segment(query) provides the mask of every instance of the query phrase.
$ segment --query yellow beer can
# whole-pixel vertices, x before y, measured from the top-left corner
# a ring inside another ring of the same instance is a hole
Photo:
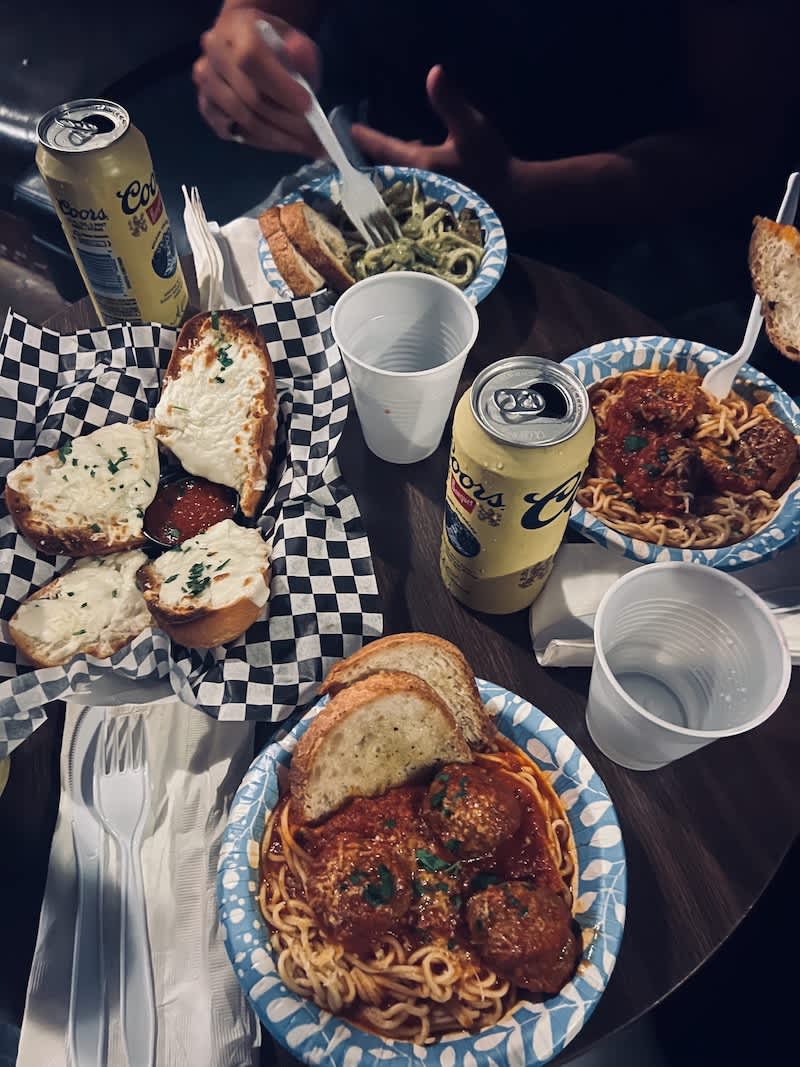
[[[447,476],[440,566],[443,582],[451,594],[473,610],[505,615],[531,605],[549,577],[568,520],[569,512],[595,440],[595,427],[586,389],[570,369],[536,356],[517,356],[498,361],[481,372],[456,407]]]
[[[39,121],[36,162],[57,212],[69,244],[100,320],[106,325],[115,321],[150,322],[179,325],[189,301],[186,284],[145,138],[131,122],[127,111],[115,102],[99,99],[80,99],[53,108]]]

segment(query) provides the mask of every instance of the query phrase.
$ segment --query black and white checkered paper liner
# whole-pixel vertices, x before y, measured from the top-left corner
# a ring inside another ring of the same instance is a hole
[[[68,696],[112,672],[126,681],[166,679],[181,700],[219,719],[281,721],[309,702],[331,665],[382,632],[382,618],[368,541],[355,499],[342,479],[334,454],[347,416],[349,388],[341,357],[329,329],[331,310],[324,295],[242,309],[253,317],[268,344],[275,371],[279,405],[278,428],[268,500],[258,524],[271,542],[271,585],[268,617],[254,624],[241,639],[225,647],[198,653],[171,643],[162,631],[148,629],[108,660],[79,656],[65,667],[34,670],[20,659],[5,629],[0,658],[0,758],[13,749],[44,720],[44,704]],[[0,341],[0,476],[3,480],[18,463],[113,422],[148,419],[159,397],[161,375],[176,340],[176,330],[156,325],[119,325],[65,335],[42,329],[9,311]],[[17,531],[4,505],[0,502],[0,614],[4,627],[21,601],[52,578],[69,560],[40,554]]]

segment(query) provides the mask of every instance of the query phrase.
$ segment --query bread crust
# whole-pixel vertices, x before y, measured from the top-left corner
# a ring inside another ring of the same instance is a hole
[[[386,669],[381,667],[370,668],[370,661],[385,651],[426,645],[449,657],[459,665],[463,683],[470,693],[471,706],[469,710],[470,730],[467,736],[471,746],[482,751],[496,748],[496,727],[486,711],[477,688],[473,671],[461,650],[454,644],[436,635],[414,632],[389,635],[371,642],[347,658],[334,665],[324,680],[319,690],[320,695],[335,695],[352,683],[352,678],[358,678]]]
[[[355,280],[334,252],[314,234],[309,223],[309,212],[313,210],[301,200],[280,207],[280,222],[291,243],[336,292],[342,292],[353,285]]]
[[[249,417],[255,420],[255,426],[250,436],[252,447],[244,483],[238,488],[240,509],[245,516],[253,518],[258,512],[266,492],[266,482],[272,459],[277,426],[277,401],[274,370],[268,348],[260,331],[251,318],[243,314],[230,311],[213,312],[228,335],[239,343],[253,347],[260,353],[266,374],[263,391],[253,399]],[[196,347],[201,343],[204,333],[212,328],[212,313],[204,312],[192,317],[182,327],[165,372],[165,381],[177,379],[180,375],[184,361],[191,358]],[[156,424],[156,437],[160,429]]]
[[[782,290],[782,283],[775,274],[769,261],[769,251],[775,242],[783,242],[789,255],[797,260],[797,270],[800,275],[800,232],[793,226],[780,224],[764,217],[756,216],[753,221],[754,227],[748,250],[748,263],[755,291],[762,299],[762,312],[767,333],[771,343],[779,352],[792,361],[800,361],[800,336],[789,336],[784,331],[778,306],[779,300],[797,302],[800,298],[800,293]]]
[[[299,252],[294,246],[283,228],[279,227],[273,231],[267,239],[274,264],[295,297],[304,297],[309,296],[325,287],[325,279]]]
[[[295,811],[303,821],[308,821],[305,816],[308,804],[307,795],[315,761],[323,757],[328,736],[354,713],[372,700],[389,695],[412,694],[425,700],[430,704],[433,713],[438,715],[453,739],[457,755],[447,754],[447,762],[472,762],[472,754],[453,715],[438,695],[426,682],[412,674],[400,671],[380,671],[358,681],[336,693],[320,712],[299,741],[292,758],[289,770],[289,787]]]

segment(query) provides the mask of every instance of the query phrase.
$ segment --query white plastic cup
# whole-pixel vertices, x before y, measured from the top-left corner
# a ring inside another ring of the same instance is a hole
[[[375,455],[389,463],[410,464],[424,459],[433,453],[440,442],[464,363],[478,333],[478,317],[474,306],[457,287],[434,276],[411,272],[391,272],[362,280],[343,293],[334,309],[331,325],[333,336],[341,351],[366,444]]]
[[[768,607],[742,582],[718,570],[692,563],[668,562],[643,566],[618,579],[605,593],[594,620],[595,655],[586,714],[588,729],[597,747],[614,762],[635,771],[657,769],[718,739],[746,732],[763,723],[780,706],[789,685],[791,664],[785,637]]]

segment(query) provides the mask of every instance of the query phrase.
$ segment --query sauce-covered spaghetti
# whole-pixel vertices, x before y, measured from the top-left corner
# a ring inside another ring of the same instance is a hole
[[[281,799],[269,819],[262,842],[260,902],[280,978],[295,993],[382,1036],[425,1043],[447,1033],[476,1030],[494,1024],[516,1003],[521,989],[538,994],[556,993],[574,974],[581,947],[571,915],[577,859],[568,821],[549,782],[523,752],[504,740],[498,752],[476,754],[473,764],[445,764],[426,785],[401,786],[374,798],[357,797],[317,827],[298,824],[289,795]]]
[[[768,394],[756,395],[752,402],[734,391],[721,401],[703,392],[698,373],[671,369],[664,371],[632,370],[596,383],[588,390],[597,428],[597,440],[576,501],[619,533],[661,545],[696,549],[719,548],[743,541],[767,524],[780,506],[780,497],[798,472],[798,447],[793,433],[768,409]]]

